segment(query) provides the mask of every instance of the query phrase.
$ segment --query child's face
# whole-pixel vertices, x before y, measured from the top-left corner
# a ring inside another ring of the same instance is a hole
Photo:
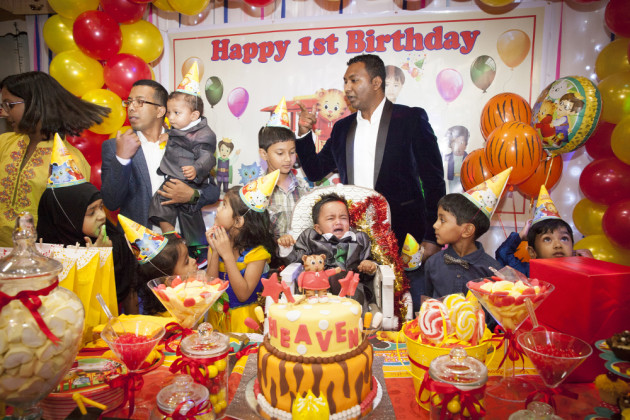
[[[573,239],[565,227],[561,227],[551,232],[547,232],[536,236],[533,249],[532,247],[528,247],[530,257],[535,259],[538,258],[544,259],[549,258],[568,257],[573,255]]]
[[[105,224],[106,220],[106,216],[104,211],[102,199],[98,199],[89,205],[85,213],[84,220],[82,229],[82,233],[92,238],[98,237],[101,227]]]
[[[234,213],[229,201],[227,195],[220,203],[217,210],[217,214],[214,221],[214,225],[223,227],[227,232],[235,224],[234,217]]]
[[[391,102],[395,103],[403,85],[399,80],[394,77],[386,77],[385,84],[385,95]]]
[[[178,275],[182,277],[186,276],[191,273],[195,273],[197,270],[197,265],[195,260],[188,255],[188,250],[185,244],[181,243],[178,246],[178,259],[173,271],[173,275]]]
[[[223,159],[227,159],[229,156],[231,152],[231,149],[228,147],[224,145],[221,145],[219,148],[219,156]]]
[[[192,122],[200,118],[198,111],[192,111],[190,107],[183,98],[177,97],[167,101],[167,116],[170,123],[173,128],[180,129],[184,128]]]
[[[340,239],[344,236],[345,233],[349,231],[349,215],[347,207],[344,203],[337,201],[333,201],[325,204],[320,208],[318,219],[318,223],[314,225],[314,229],[320,234],[332,233],[335,236]]]
[[[439,245],[452,244],[458,241],[462,236],[464,224],[460,225],[457,224],[456,218],[452,213],[445,210],[440,206],[438,208],[438,216],[436,221],[433,226],[436,236],[436,240]]]
[[[288,141],[278,142],[268,147],[267,151],[260,149],[261,158],[267,162],[268,166],[268,172],[272,172],[279,169],[281,174],[288,174],[292,169],[296,160],[296,152],[295,143],[292,139]]]

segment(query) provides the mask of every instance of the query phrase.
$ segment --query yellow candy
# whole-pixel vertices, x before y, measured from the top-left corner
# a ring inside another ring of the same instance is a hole
[[[260,306],[256,306],[254,310],[256,316],[259,322],[262,323],[264,322],[264,312],[262,308]]]
[[[213,364],[215,365],[219,372],[221,372],[225,370],[227,366],[227,363],[225,358],[218,360]]]
[[[454,414],[459,413],[461,409],[461,406],[459,402],[458,397],[454,397],[447,405],[447,407],[448,411]]]
[[[219,400],[214,407],[214,411],[218,413],[218,412],[222,412],[227,406],[227,402],[224,400]]]
[[[218,396],[214,394],[211,394],[209,397],[209,399],[214,408],[215,406],[216,408],[217,403],[219,400]]]
[[[209,378],[213,378],[217,376],[219,371],[217,367],[214,365],[212,365],[207,367],[208,376]]]
[[[370,329],[373,315],[371,312],[366,312],[365,316],[364,317],[364,322],[363,326],[364,330],[366,329]]]

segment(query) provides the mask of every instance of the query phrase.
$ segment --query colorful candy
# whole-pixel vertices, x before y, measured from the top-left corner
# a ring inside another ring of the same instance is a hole
[[[485,330],[485,318],[476,300],[469,300],[460,294],[453,294],[445,297],[442,301],[435,299],[428,299],[422,304],[418,321],[422,337],[427,340],[436,344],[443,342],[448,337],[476,345],[482,337]]]

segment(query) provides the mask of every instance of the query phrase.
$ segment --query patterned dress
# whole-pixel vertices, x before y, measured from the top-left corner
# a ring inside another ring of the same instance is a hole
[[[31,156],[21,169],[20,168],[29,143],[28,135],[11,132],[0,135],[0,246],[7,247],[13,247],[12,234],[16,217],[20,212],[27,211],[31,213],[37,223],[38,208],[40,199],[47,185],[53,140],[40,142]],[[80,151],[65,142],[67,147],[85,178],[89,181],[91,173],[90,167]]]

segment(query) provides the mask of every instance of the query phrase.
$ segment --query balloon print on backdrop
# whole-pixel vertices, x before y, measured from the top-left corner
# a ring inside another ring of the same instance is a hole
[[[603,234],[602,221],[605,212],[608,206],[596,203],[586,198],[584,198],[578,202],[575,207],[572,215],[573,221],[577,229],[585,236],[592,235]]]
[[[73,36],[79,49],[87,55],[97,60],[107,60],[119,52],[122,42],[122,35],[118,23],[111,16],[106,13],[101,11],[94,10],[84,12],[78,16],[73,25]]]
[[[145,79],[151,79],[151,71],[149,66],[139,57],[129,54],[117,54],[105,63],[104,70],[104,79],[108,89],[115,93],[122,98],[127,98],[131,89],[133,84],[138,80]]]
[[[212,108],[213,106],[219,103],[223,95],[223,84],[219,77],[212,76],[207,79],[205,86],[205,95]]]
[[[485,156],[485,152],[484,148],[479,148],[469,153],[463,160],[460,172],[460,181],[465,192],[493,176],[492,172],[488,169],[488,165]]]
[[[538,197],[540,190],[540,188],[543,184],[549,192],[558,182],[562,173],[563,167],[562,157],[558,155],[554,156],[554,157],[546,156],[542,160],[531,176],[521,183],[517,185],[518,190],[525,195],[532,197]]]
[[[611,148],[616,157],[623,162],[630,165],[630,116],[628,116],[615,126],[610,140]]]
[[[129,24],[141,20],[147,8],[146,4],[137,3],[127,0],[100,0],[101,6],[104,12],[108,14],[119,23]]]
[[[48,0],[49,5],[53,8],[54,11],[61,15],[65,17],[73,20],[77,18],[77,16],[86,11],[91,10],[96,10],[99,5],[99,0]]]
[[[201,80],[203,77],[205,69],[203,62],[199,57],[192,56],[186,59],[182,65],[181,72],[182,78],[186,76],[195,61],[197,63],[199,80]]]
[[[531,42],[529,36],[523,31],[515,29],[507,30],[499,36],[497,42],[497,51],[502,61],[509,67],[513,69],[523,62],[529,53]]]
[[[487,89],[492,83],[496,74],[496,64],[493,58],[487,55],[483,55],[476,58],[470,68],[470,74],[472,82],[485,93]]]
[[[491,98],[484,107],[481,114],[480,126],[483,137],[487,139],[489,134],[496,128],[504,123],[515,121],[522,122],[529,125],[532,113],[528,103],[524,98],[514,93],[501,93]]]
[[[238,118],[243,114],[247,107],[249,99],[249,95],[246,89],[241,87],[237,87],[230,92],[227,99],[228,103],[228,107],[233,115]]]
[[[42,32],[44,40],[46,44],[54,54],[58,54],[64,51],[71,50],[77,50],[78,47],[73,38],[73,20],[64,17],[58,14],[57,14],[50,17],[44,24]]]
[[[445,69],[439,72],[436,79],[437,88],[440,95],[448,104],[453,101],[458,97],[462,90],[463,86],[463,80],[461,74],[457,70],[449,68],[450,69]]]
[[[561,78],[553,82],[544,89],[534,104],[531,124],[536,128],[543,142],[543,147],[554,155],[574,151],[585,143],[597,125],[602,108],[602,99],[598,90],[588,78],[576,76]]]
[[[88,91],[102,87],[104,82],[102,65],[96,60],[89,57],[79,50],[69,50],[60,53],[53,58],[49,67],[49,73],[55,79],[66,89],[77,96],[82,96]]]

